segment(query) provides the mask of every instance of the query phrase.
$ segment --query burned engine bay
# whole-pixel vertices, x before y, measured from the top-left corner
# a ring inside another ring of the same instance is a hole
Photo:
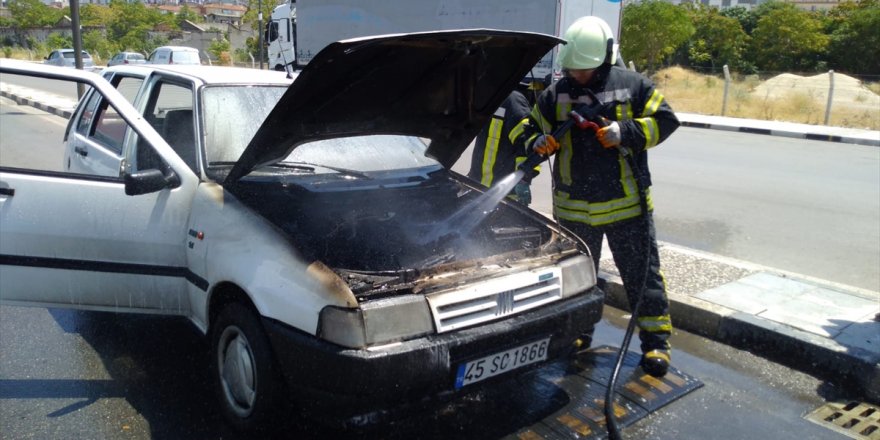
[[[337,174],[289,177],[283,173],[250,175],[228,188],[236,197],[284,231],[306,261],[320,261],[352,284],[358,284],[356,278],[363,278],[366,285],[373,285],[377,281],[405,282],[432,268],[439,269],[445,266],[473,266],[489,259],[494,264],[509,264],[520,259],[573,252],[577,243],[551,229],[541,217],[503,202],[489,212],[472,214],[485,216],[472,231],[462,233],[448,227],[448,218],[467,209],[469,202],[482,195],[468,180],[445,169],[440,169],[423,177],[411,176],[404,180],[380,181],[369,179],[347,179]],[[357,293],[357,285],[351,287]]]

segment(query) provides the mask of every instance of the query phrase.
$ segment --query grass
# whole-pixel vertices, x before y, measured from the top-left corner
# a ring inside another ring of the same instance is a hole
[[[772,120],[823,125],[827,98],[822,94],[810,89],[792,89],[778,95],[760,94],[753,92],[761,83],[761,79],[753,75],[741,77],[734,77],[729,86],[728,95],[724,116],[768,120]],[[698,73],[679,67],[672,67],[661,70],[652,76],[657,87],[664,95],[675,111],[708,115],[722,115],[724,90],[724,79]],[[880,130],[880,108],[870,108],[842,105],[836,102],[832,106],[829,125],[841,127]],[[870,83],[863,85],[875,94],[880,94],[880,83]],[[867,96],[860,96],[855,101],[862,102],[867,101]]]

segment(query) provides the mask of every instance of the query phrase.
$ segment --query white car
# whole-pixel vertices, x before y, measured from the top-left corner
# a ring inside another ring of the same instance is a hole
[[[58,49],[53,51],[44,59],[44,64],[65,67],[76,67],[75,58],[76,53],[74,49]],[[87,51],[83,50],[81,53],[82,62],[84,70],[94,70],[95,65],[91,56]]]
[[[152,51],[147,59],[147,63],[154,64],[172,64],[195,65],[200,65],[201,63],[198,50],[194,48],[182,46],[161,46]]]
[[[224,415],[240,430],[256,429],[280,409],[279,398],[289,397],[304,410],[342,416],[485,385],[571,353],[580,337],[586,345],[601,315],[603,299],[585,244],[538,213],[508,199],[484,211],[469,208],[486,196],[479,184],[449,170],[510,91],[538,59],[560,41],[552,36],[515,32],[474,30],[388,36],[334,43],[317,55],[292,83],[280,72],[203,67],[120,66],[105,70],[104,78],[88,73],[0,61],[0,73],[78,80],[92,87],[74,113],[67,134],[63,172],[0,168],[0,298],[5,304],[180,315],[188,317],[209,339],[212,349],[211,371]]]
[[[139,64],[143,64],[147,63],[146,58],[143,54],[136,52],[117,52],[106,64],[111,67],[116,65]]]

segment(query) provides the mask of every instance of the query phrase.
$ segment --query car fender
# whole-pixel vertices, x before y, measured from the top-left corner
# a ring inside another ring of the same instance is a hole
[[[194,199],[190,220],[188,264],[192,272],[206,280],[207,288],[200,298],[192,298],[193,320],[199,325],[209,326],[209,305],[216,286],[225,283],[233,283],[245,292],[261,316],[271,318],[310,334],[317,334],[318,314],[327,305],[353,307],[357,302],[350,290],[333,282],[334,275],[320,269],[321,263],[303,260],[283,232],[239,201],[219,184],[206,182],[201,184]]]

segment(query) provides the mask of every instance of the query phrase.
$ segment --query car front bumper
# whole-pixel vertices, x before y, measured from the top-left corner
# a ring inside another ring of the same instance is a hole
[[[575,340],[583,333],[590,333],[601,318],[604,296],[602,291],[594,286],[585,293],[498,321],[447,333],[430,335],[377,350],[351,349],[329,343],[268,318],[263,320],[282,373],[296,398],[310,407],[355,408],[369,408],[412,401],[454,390],[455,378],[459,364],[522,344],[549,336],[548,362],[571,352]]]

